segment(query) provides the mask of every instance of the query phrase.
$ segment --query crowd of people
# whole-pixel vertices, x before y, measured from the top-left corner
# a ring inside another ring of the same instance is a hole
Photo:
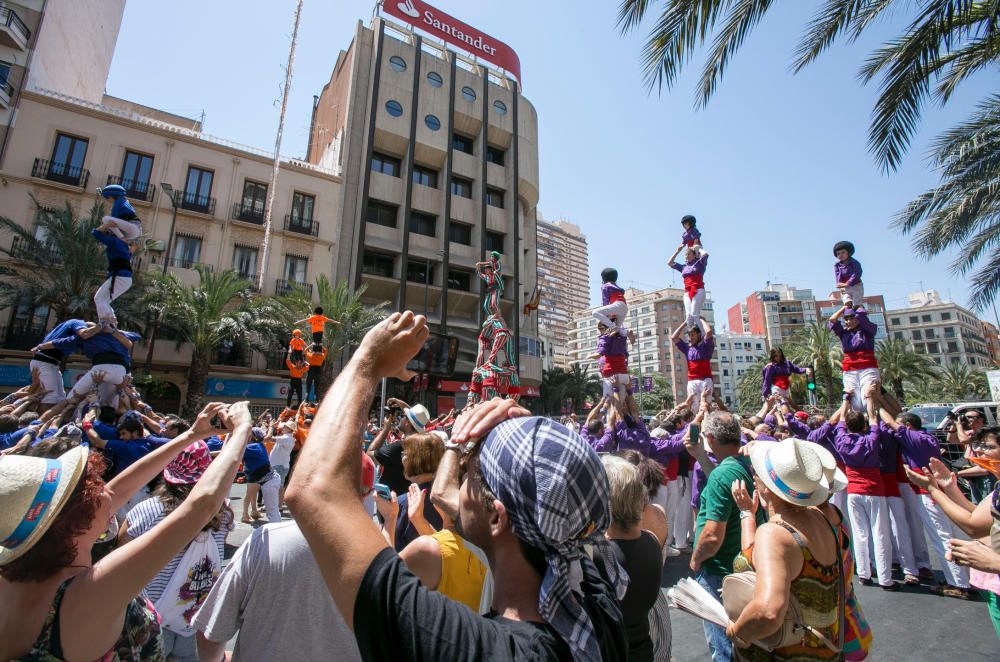
[[[868,586],[895,592],[902,583],[964,600],[981,590],[1000,638],[1000,487],[968,499],[941,455],[940,442],[881,388],[871,343],[876,331],[861,307],[860,269],[837,257],[844,302],[829,323],[845,347],[843,404],[828,416],[800,411],[791,400],[790,375],[807,372],[774,347],[764,371],[761,409],[747,417],[729,411],[712,394],[713,329],[699,316],[707,259],[693,217],[685,217],[684,246],[691,266],[688,317],[672,338],[689,365],[688,399],[647,419],[624,381],[627,305],[614,273],[606,273],[607,301],[599,320],[607,389],[583,419],[533,416],[513,398],[495,398],[435,417],[424,406],[390,398],[384,411],[373,410],[376,389],[384,378],[409,379],[406,366],[429,335],[423,316],[396,312],[370,330],[320,402],[308,398],[275,414],[251,415],[248,403],[209,403],[192,421],[155,411],[136,392],[129,375],[131,345],[139,338],[109,322],[62,321],[32,350],[31,382],[2,401],[0,417],[0,660],[51,660],[394,659],[670,660],[672,650],[697,646],[714,660],[863,660],[878,634],[861,611]],[[728,625],[704,621],[705,642],[675,641],[663,583],[665,562],[685,555],[696,583],[724,603]],[[977,471],[1000,477],[1000,430],[968,418],[952,431]],[[240,521],[266,519],[225,563],[225,543],[238,518],[229,498],[234,482],[245,484]],[[286,358],[294,379],[330,321],[318,308],[310,319],[314,344],[292,342]],[[63,389],[62,361],[78,350],[94,364],[67,395]],[[931,550],[944,581],[932,571]]]

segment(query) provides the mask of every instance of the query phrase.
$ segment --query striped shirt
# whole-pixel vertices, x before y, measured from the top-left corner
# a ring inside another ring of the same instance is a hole
[[[127,516],[129,538],[134,539],[146,533],[165,518],[163,503],[159,499],[154,497],[142,501],[132,508]],[[184,546],[174,557],[154,578],[145,588],[144,593],[149,600],[155,603],[162,595],[188,547]],[[213,538],[217,544],[220,560],[224,555],[224,544],[228,533],[234,529],[234,519],[228,510],[223,513],[221,526],[219,530],[213,532]]]

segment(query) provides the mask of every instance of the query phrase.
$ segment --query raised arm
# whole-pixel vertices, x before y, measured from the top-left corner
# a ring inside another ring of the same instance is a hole
[[[603,396],[601,400],[590,410],[584,424],[585,427],[589,425],[600,416],[603,410],[608,404],[609,400],[609,396]]]
[[[835,311],[829,319],[829,322],[832,324],[836,323],[844,313],[847,308],[846,304]]]
[[[668,263],[672,268],[675,263],[676,258],[685,247],[685,244],[680,245],[668,259]]]
[[[671,341],[675,343],[681,340],[686,324],[685,322],[682,322],[674,331],[671,336]]]

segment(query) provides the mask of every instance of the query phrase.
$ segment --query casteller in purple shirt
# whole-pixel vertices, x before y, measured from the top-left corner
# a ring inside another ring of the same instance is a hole
[[[941,458],[940,444],[934,436],[924,430],[914,430],[902,424],[894,433],[904,460],[911,469],[920,470],[928,466],[931,458]]]
[[[614,452],[614,430],[604,426],[602,436],[598,437],[591,435],[587,428],[586,422],[580,425],[580,434],[597,453],[603,453]]]
[[[837,261],[834,266],[834,271],[837,284],[842,284],[848,286],[856,285],[861,282],[862,272],[862,267],[859,261],[850,256],[846,262]]]
[[[651,438],[647,429],[642,419],[635,420],[630,416],[626,416],[624,420],[617,422],[614,427],[614,431],[617,442],[617,450],[624,450],[629,449],[635,450],[648,457],[650,454]]]
[[[685,452],[684,440],[687,434],[687,428],[686,426],[681,430],[673,434],[669,434],[661,438],[651,438],[651,449],[649,454],[650,458],[664,465],[674,458]]]
[[[834,442],[834,436],[835,426],[828,422],[824,422],[823,424],[808,433],[806,439],[821,446],[830,452],[834,457],[838,464],[845,464],[840,452],[837,448]]]
[[[834,443],[846,466],[859,469],[876,468],[880,467],[880,450],[881,432],[878,426],[872,426],[867,433],[863,434],[849,432],[842,421],[835,429],[834,438]]]
[[[828,322],[828,328],[841,339],[843,352],[848,353],[862,351],[875,351],[875,337],[878,327],[868,319],[867,311],[857,309],[856,313],[858,324],[854,329],[849,331],[841,324],[840,320],[833,322]]]

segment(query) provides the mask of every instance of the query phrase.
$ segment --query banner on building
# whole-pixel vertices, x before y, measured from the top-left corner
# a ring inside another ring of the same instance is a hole
[[[988,370],[986,373],[992,401],[995,402],[1000,402],[1000,370]]]
[[[206,386],[206,394],[213,397],[235,398],[256,400],[263,399],[284,399],[287,394],[287,382],[281,381],[270,381],[242,380],[218,378],[208,378]]]

